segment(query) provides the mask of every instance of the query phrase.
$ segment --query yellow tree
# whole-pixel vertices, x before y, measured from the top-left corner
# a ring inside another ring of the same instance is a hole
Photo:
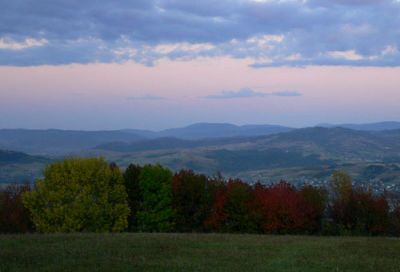
[[[114,165],[109,165],[104,159],[98,158],[90,158],[84,159],[72,158],[49,165],[45,170],[43,179],[37,181],[33,190],[24,194],[23,199],[24,204],[31,212],[33,221],[38,231],[43,232],[116,232],[124,230],[127,226],[127,218],[129,214],[129,209],[127,201],[127,194],[123,183],[123,179],[119,169]]]

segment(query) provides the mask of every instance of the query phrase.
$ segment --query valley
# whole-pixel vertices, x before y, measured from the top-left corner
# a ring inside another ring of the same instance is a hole
[[[183,128],[158,132],[163,137],[156,137],[156,132],[145,137],[144,133],[134,134],[136,130],[92,132],[50,131],[0,131],[0,145],[9,149],[21,150],[29,153],[33,159],[22,163],[12,157],[0,167],[0,179],[2,183],[19,182],[23,180],[33,180],[39,176],[46,163],[67,156],[101,156],[123,168],[132,163],[141,164],[160,164],[174,171],[186,168],[209,175],[221,175],[227,178],[240,178],[250,183],[260,182],[265,183],[276,182],[283,179],[299,186],[306,183],[321,186],[327,183],[333,171],[341,170],[349,173],[357,183],[367,184],[377,191],[390,190],[400,191],[400,131],[397,127],[397,123],[391,123],[394,129],[388,129],[387,125],[368,125],[375,128],[384,127],[385,129],[360,130],[338,127],[315,127],[295,129],[287,128],[281,132],[282,126],[238,126],[222,124],[193,125]],[[198,138],[194,136],[201,127],[199,135],[213,135],[213,137]],[[279,129],[266,133],[265,128]],[[14,136],[13,141],[6,134]],[[233,129],[238,134],[232,136]],[[250,132],[245,129],[250,127]],[[164,137],[168,131],[168,137]]]

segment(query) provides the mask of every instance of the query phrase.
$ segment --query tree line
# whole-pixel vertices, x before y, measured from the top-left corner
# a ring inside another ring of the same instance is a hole
[[[32,188],[29,184],[21,185],[10,185],[0,193],[0,233],[23,232],[39,232],[46,233],[69,232],[213,232],[283,234],[350,235],[400,235],[400,200],[387,193],[377,195],[365,188],[353,187],[351,178],[345,173],[335,171],[331,178],[329,188],[321,188],[309,185],[297,188],[284,181],[269,185],[258,183],[250,185],[239,179],[225,179],[218,175],[211,177],[185,169],[175,173],[160,165],[130,165],[122,172],[115,163],[108,164],[103,158],[71,158],[49,165],[44,171],[43,178],[36,181]]]

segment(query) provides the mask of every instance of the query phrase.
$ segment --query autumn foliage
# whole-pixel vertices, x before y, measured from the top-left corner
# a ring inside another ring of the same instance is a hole
[[[0,232],[26,232],[33,231],[33,221],[40,232],[99,231],[191,232],[216,232],[282,234],[372,235],[400,235],[400,199],[399,195],[377,194],[368,189],[353,186],[351,177],[341,172],[333,172],[329,186],[323,188],[307,185],[296,187],[285,181],[272,184],[249,184],[239,179],[224,179],[219,175],[211,177],[186,169],[175,173],[160,165],[129,165],[122,176],[116,164],[109,165],[103,159],[68,159],[49,166],[45,172],[44,179],[36,183],[32,190],[28,185],[20,185],[10,186],[0,192]]]
[[[205,222],[206,228],[214,231],[235,232],[252,232],[256,231],[256,225],[250,209],[251,208],[250,203],[253,196],[252,187],[241,181],[242,180],[234,179],[236,180],[231,180],[219,187],[215,194],[213,203],[210,215]]]
[[[213,197],[213,191],[211,183],[205,175],[196,174],[191,170],[182,170],[175,174],[172,180],[173,202],[173,206],[176,212],[176,230],[181,232],[190,231],[200,231],[204,230],[203,222],[208,214],[209,208],[212,203]]]
[[[23,205],[22,200],[22,196],[24,192],[30,191],[30,186],[27,182],[27,184],[17,185],[10,185],[5,188],[0,194],[0,233],[8,233],[29,232],[33,231],[34,227],[31,219],[31,215],[28,209]]]
[[[99,158],[69,158],[62,161],[53,163],[45,168],[43,179],[37,181],[31,191],[24,192],[22,196],[23,205],[29,210],[36,229],[40,232],[50,233],[67,232],[119,232],[125,229],[128,225],[127,219],[130,212],[127,200],[127,195],[120,169],[114,164],[109,165],[104,159]]]
[[[255,206],[261,216],[261,231],[265,233],[311,233],[317,231],[320,227],[320,221],[323,211],[323,199],[320,192],[311,186],[299,191],[287,182],[281,181],[280,183],[267,187],[263,186],[259,184],[255,186],[254,197]]]

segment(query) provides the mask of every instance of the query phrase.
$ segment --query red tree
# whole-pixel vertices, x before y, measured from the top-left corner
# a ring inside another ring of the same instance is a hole
[[[212,212],[205,222],[205,225],[209,228],[215,231],[240,232],[255,232],[257,229],[257,225],[250,210],[250,204],[253,197],[253,188],[239,179],[231,179],[223,186],[218,189],[215,195]]]
[[[23,206],[22,199],[22,194],[25,192],[30,190],[30,184],[25,184],[23,185],[9,185],[4,191],[0,192],[0,233],[10,233],[25,232],[29,232],[33,230],[33,225],[29,211]]]
[[[311,193],[315,195],[317,194],[309,188],[299,192],[293,186],[282,180],[280,183],[267,187],[260,185],[255,186],[254,198],[254,202],[253,206],[261,216],[261,228],[264,233],[287,233],[314,232],[319,224],[318,220],[320,219],[323,203],[320,202],[319,198],[317,202],[315,196],[311,197]]]

